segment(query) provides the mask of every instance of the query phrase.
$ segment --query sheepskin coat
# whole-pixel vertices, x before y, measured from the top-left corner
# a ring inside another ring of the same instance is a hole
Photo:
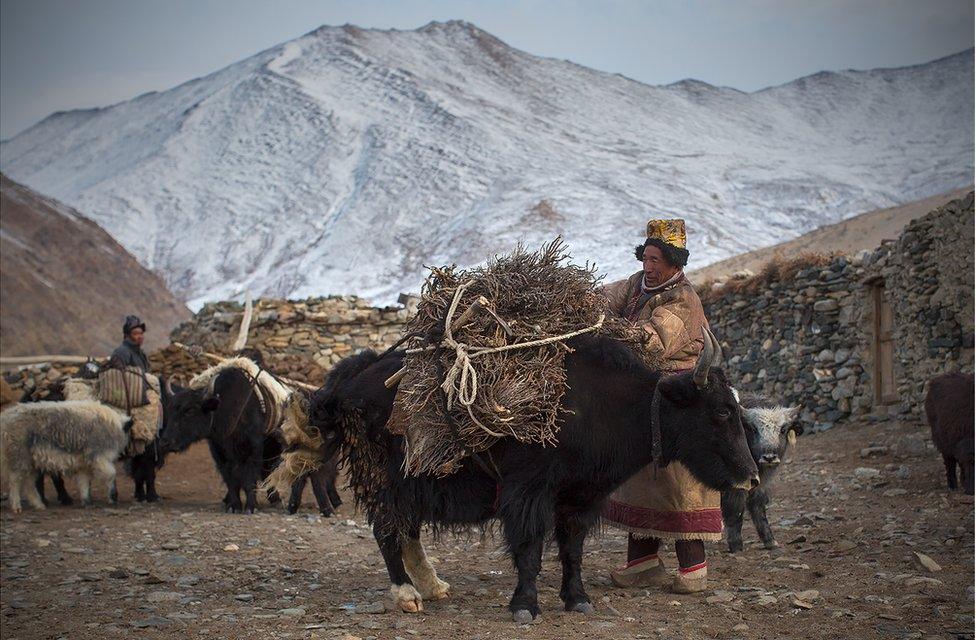
[[[652,295],[641,309],[635,314],[635,307],[642,295],[643,271],[639,271],[627,279],[608,284],[602,290],[608,301],[608,306],[613,314],[630,320],[644,329],[647,334],[646,349],[661,356],[669,370],[675,371],[693,368],[697,358],[704,345],[702,329],[708,326],[701,301],[693,286],[682,273],[658,290],[652,290]]]
[[[722,524],[719,492],[709,489],[695,479],[681,463],[676,461],[654,472],[653,466],[645,467],[627,481],[611,495],[603,514],[608,523],[637,537],[653,537],[668,540],[717,540],[721,538]],[[676,372],[692,369],[704,345],[703,329],[708,326],[701,302],[693,286],[681,272],[664,286],[650,292],[651,296],[640,310],[634,309],[643,294],[642,288],[643,270],[626,279],[612,283],[603,288],[611,312],[642,327],[647,334],[645,348],[663,357],[666,370]]]
[[[131,419],[120,411],[95,401],[49,402],[23,403],[9,409],[0,414],[0,457],[6,470],[23,474],[36,471],[57,472],[70,472],[95,466],[99,460],[108,459],[113,462],[125,448],[128,440],[126,425]]]

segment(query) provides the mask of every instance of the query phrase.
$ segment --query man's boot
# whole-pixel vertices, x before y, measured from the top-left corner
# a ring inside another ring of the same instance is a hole
[[[654,554],[628,562],[625,566],[611,571],[610,575],[612,583],[616,586],[622,588],[643,587],[661,587],[668,583],[670,576],[658,555]]]
[[[687,568],[679,568],[678,574],[674,578],[672,585],[672,592],[677,593],[686,594],[704,591],[707,587],[707,564],[704,562]]]

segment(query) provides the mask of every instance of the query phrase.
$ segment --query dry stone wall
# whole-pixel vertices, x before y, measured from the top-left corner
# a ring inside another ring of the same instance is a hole
[[[356,296],[334,296],[301,300],[259,300],[255,302],[247,345],[261,352],[269,369],[281,375],[319,386],[330,367],[343,358],[366,348],[383,349],[398,341],[404,325],[414,311],[416,304],[412,298],[404,297],[405,306],[376,308]],[[201,346],[204,350],[227,355],[238,333],[243,313],[243,306],[235,301],[206,304],[193,318],[177,327],[171,334],[172,341]],[[193,371],[193,360],[174,346],[152,355],[154,367],[168,375],[184,378]]]
[[[868,381],[863,360],[863,338],[852,320],[861,301],[857,282],[864,272],[859,260],[838,256],[822,265],[814,264],[799,269],[788,278],[771,280],[755,287],[746,282],[726,286],[728,293],[721,290],[702,292],[705,310],[713,331],[722,343],[732,384],[741,391],[763,394],[778,401],[802,406],[801,420],[817,429],[828,429],[838,421],[851,415],[868,413],[870,405],[863,402],[858,391]]]
[[[769,268],[767,273],[704,286],[700,291],[712,328],[725,348],[729,375],[737,388],[803,407],[802,420],[815,430],[829,429],[839,421],[852,416],[867,416],[882,419],[893,413],[921,418],[926,380],[937,374],[952,370],[973,371],[973,254],[974,238],[973,193],[913,221],[895,242],[856,256],[813,256],[794,262],[786,268]],[[878,400],[880,318],[877,294],[891,308],[894,399]]]

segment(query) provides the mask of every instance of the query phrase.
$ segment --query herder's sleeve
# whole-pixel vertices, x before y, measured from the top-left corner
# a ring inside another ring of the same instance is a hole
[[[608,307],[612,314],[618,317],[623,315],[626,306],[629,287],[629,280],[625,279],[608,284],[601,289],[601,291],[608,301]]]

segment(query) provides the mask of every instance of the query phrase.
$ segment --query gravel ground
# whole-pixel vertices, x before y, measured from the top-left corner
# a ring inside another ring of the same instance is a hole
[[[703,594],[675,595],[660,591],[613,589],[606,570],[624,558],[625,537],[608,530],[587,542],[583,577],[597,612],[590,616],[560,611],[558,562],[553,548],[547,551],[540,583],[541,619],[531,626],[515,626],[506,610],[515,575],[494,534],[432,540],[426,544],[441,577],[453,584],[451,598],[426,604],[425,612],[416,616],[391,611],[386,573],[371,534],[347,496],[338,516],[324,520],[312,508],[310,491],[304,509],[294,517],[268,505],[253,516],[223,514],[217,506],[224,492],[204,444],[169,459],[157,482],[164,501],[150,506],[132,502],[132,482],[120,479],[121,504],[108,509],[103,491],[97,494],[95,508],[59,507],[13,515],[3,502],[0,615],[3,639],[54,638],[370,638],[648,638],[973,638],[973,499],[946,491],[941,461],[918,423],[846,424],[828,432],[801,437],[792,461],[782,470],[770,519],[782,547],[771,552],[761,547],[750,524],[745,524],[746,551],[730,556],[719,543],[709,546],[710,589]],[[674,567],[673,553],[664,560]]]

